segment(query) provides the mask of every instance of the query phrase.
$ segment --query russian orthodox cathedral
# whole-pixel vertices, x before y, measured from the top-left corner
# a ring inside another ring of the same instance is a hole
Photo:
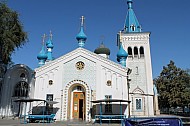
[[[80,31],[76,37],[78,44],[78,48],[58,58],[53,58],[53,42],[52,33],[50,32],[48,41],[45,41],[45,34],[43,38],[41,50],[37,56],[38,62],[38,67],[33,70],[26,65],[20,64],[15,65],[8,69],[3,78],[0,90],[0,116],[5,117],[9,117],[26,113],[34,113],[38,114],[42,113],[42,109],[39,109],[40,106],[43,107],[42,101],[32,102],[14,102],[20,99],[40,99],[53,102],[57,104],[50,104],[49,107],[48,113],[54,113],[56,120],[81,119],[86,121],[90,121],[95,118],[95,115],[103,114],[108,115],[117,115],[121,114],[127,117],[150,117],[159,114],[157,97],[153,82],[150,49],[150,32],[143,32],[141,26],[138,21],[132,8],[133,2],[132,0],[127,0],[128,10],[124,26],[124,28],[116,33],[117,39],[118,52],[116,57],[118,62],[115,62],[109,59],[110,53],[110,49],[106,47],[102,42],[99,47],[92,51],[85,49],[85,44],[87,40],[87,36],[84,30],[84,17],[81,18]]]

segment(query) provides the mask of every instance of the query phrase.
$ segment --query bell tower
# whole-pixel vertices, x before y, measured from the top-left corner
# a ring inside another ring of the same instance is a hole
[[[142,29],[133,10],[132,6],[133,2],[132,0],[128,0],[127,2],[128,6],[128,10],[124,26],[124,29],[119,33],[118,34],[117,38],[119,38],[117,46],[118,45],[119,47],[121,43],[123,47],[128,54],[128,57],[126,61],[126,66],[131,69],[132,69],[132,72],[129,76],[130,80],[131,78],[129,89],[129,98],[131,102],[130,106],[131,116],[131,117],[136,116],[152,116],[154,115],[156,111],[154,108],[154,93],[153,88],[152,67],[151,63],[150,46],[150,32],[142,32]]]

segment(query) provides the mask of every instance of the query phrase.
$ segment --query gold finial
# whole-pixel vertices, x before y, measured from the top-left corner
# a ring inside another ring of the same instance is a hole
[[[85,25],[84,24],[84,19],[85,19],[83,15],[81,18],[81,26]]]
[[[50,35],[50,40],[52,40],[53,34],[52,36],[52,31],[50,29],[50,33],[49,37]]]
[[[42,45],[44,45],[46,36],[46,35],[45,33],[42,37]]]

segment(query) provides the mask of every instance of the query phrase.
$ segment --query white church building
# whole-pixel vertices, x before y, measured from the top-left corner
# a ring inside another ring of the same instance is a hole
[[[0,117],[10,117],[16,115],[37,113],[38,114],[42,114],[42,107],[45,106],[47,108],[41,101],[31,102],[15,102],[15,100],[22,99],[40,99],[54,102],[57,104],[51,104],[47,107],[49,108],[48,113],[54,113],[56,120],[81,119],[86,121],[90,121],[95,118],[95,115],[126,115],[126,117],[151,117],[159,113],[158,106],[157,97],[154,91],[150,50],[150,45],[149,40],[150,36],[150,32],[143,32],[132,8],[132,0],[127,0],[128,10],[124,27],[117,35],[117,44],[118,48],[117,59],[118,62],[110,61],[109,56],[111,51],[102,44],[96,49],[92,51],[85,49],[85,44],[87,37],[83,29],[84,21],[84,17],[82,16],[80,32],[77,34],[76,38],[78,42],[78,48],[60,57],[55,59],[52,56],[53,44],[51,32],[48,40],[46,43],[44,38],[42,48],[37,57],[39,62],[39,67],[32,71],[27,65],[19,64],[15,65],[8,69],[2,82],[0,89]]]

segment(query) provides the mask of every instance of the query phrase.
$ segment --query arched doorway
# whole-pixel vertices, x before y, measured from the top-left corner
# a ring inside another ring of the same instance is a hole
[[[83,120],[85,119],[85,90],[83,86],[81,85],[77,85],[79,84],[75,85],[72,88],[71,86],[70,92],[71,96],[70,94],[71,98],[71,106],[70,104],[72,118],[74,119],[78,119]]]
[[[64,95],[63,110],[61,110],[63,115],[63,119],[65,120],[72,119],[82,119],[86,121],[90,121],[91,120],[90,107],[91,101],[90,103],[91,95],[91,91],[88,85],[88,84],[81,80],[74,80],[70,82],[65,86],[64,93]]]

